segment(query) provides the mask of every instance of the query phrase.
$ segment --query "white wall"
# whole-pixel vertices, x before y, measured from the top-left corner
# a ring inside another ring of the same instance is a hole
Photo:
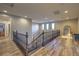
[[[28,19],[26,19],[18,17],[12,17],[12,24],[11,28],[12,26],[12,31],[16,31],[16,30],[20,33],[26,34],[27,31],[29,36],[28,39],[29,44],[32,40],[32,20]]]
[[[55,23],[55,29],[59,29],[61,32],[61,34],[63,34],[63,30],[65,25],[67,25],[71,26],[71,29],[72,33],[77,33],[78,32],[78,28],[77,27],[78,23],[76,22],[78,22],[75,18],[74,20],[70,20],[58,22]]]
[[[70,19],[72,20],[68,20],[55,22],[54,21],[55,25],[55,29],[53,30],[60,30],[61,32],[61,34],[63,34],[63,30],[65,25],[67,25],[71,26],[71,29],[73,33],[78,33],[79,29],[78,31],[79,26],[78,28],[79,22],[79,20],[75,19]],[[49,30],[52,30],[51,26],[52,27],[51,23],[52,24],[54,22],[48,22],[49,26]],[[40,32],[41,30],[41,23],[39,26]],[[46,30],[46,24],[48,23],[42,23],[45,24],[45,32]]]

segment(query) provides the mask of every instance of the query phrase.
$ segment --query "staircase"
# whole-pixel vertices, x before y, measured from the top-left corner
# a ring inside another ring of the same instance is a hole
[[[46,32],[44,31],[37,36],[38,37],[33,38],[33,41],[32,42],[28,44],[28,33],[26,31],[26,34],[19,33],[16,31],[17,32],[13,32],[13,39],[15,43],[16,41],[16,43],[22,51],[23,51],[24,55],[47,55],[48,54],[48,50],[45,48],[48,47],[47,44],[53,41],[53,45],[56,45],[54,44],[58,42],[56,40],[56,36],[57,38],[60,34],[60,31],[58,30],[54,31],[52,31]],[[49,48],[50,48],[50,47],[49,46]],[[39,52],[41,53],[38,53]],[[46,53],[43,53],[44,52]],[[55,41],[56,41],[56,42],[55,42]]]

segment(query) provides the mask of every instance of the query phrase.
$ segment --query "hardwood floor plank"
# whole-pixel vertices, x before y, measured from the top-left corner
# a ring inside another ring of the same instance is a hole
[[[15,44],[14,42],[7,38],[0,38],[0,56],[23,56],[23,54],[20,50]]]

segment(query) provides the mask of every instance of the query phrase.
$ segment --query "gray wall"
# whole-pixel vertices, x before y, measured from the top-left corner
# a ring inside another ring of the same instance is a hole
[[[16,31],[16,30],[20,33],[26,34],[27,31],[29,36],[28,40],[29,44],[32,40],[32,20],[28,19],[26,19],[18,17],[12,17],[12,21],[11,28],[12,26],[12,31]]]
[[[39,24],[35,23],[32,23],[32,34],[34,34],[38,32],[39,30]]]

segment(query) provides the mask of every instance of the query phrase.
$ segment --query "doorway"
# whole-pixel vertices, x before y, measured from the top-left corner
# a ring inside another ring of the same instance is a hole
[[[0,23],[0,37],[4,37],[5,35],[5,24],[4,23]]]

